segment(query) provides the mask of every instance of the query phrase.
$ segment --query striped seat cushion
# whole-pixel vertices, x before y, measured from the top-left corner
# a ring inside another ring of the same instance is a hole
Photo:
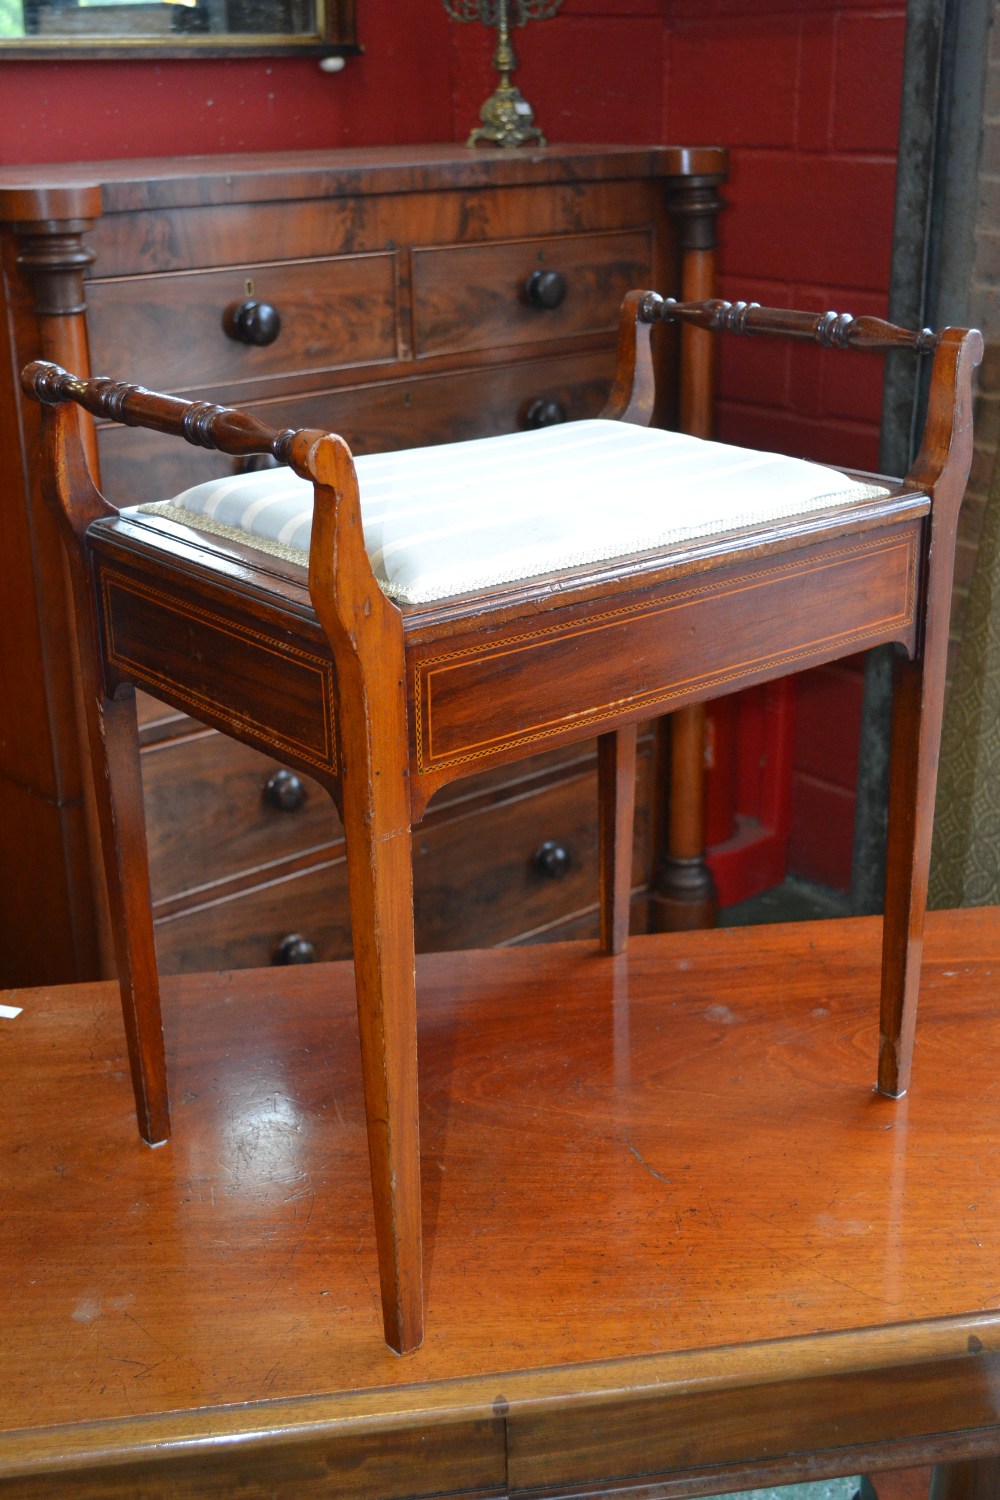
[[[530,432],[356,458],[365,540],[375,574],[386,594],[399,602],[422,603],[866,499],[889,491],[853,481],[840,472],[800,460],[608,420],[590,420]],[[280,469],[210,481],[144,510],[307,564],[312,518],[312,487],[289,470]]]

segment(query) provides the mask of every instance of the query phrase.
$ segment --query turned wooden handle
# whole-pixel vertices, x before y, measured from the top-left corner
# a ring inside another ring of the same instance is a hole
[[[941,336],[928,328],[917,331],[908,330],[875,317],[832,312],[816,313],[765,307],[753,302],[729,302],[719,298],[686,303],[648,291],[640,302],[639,316],[644,322],[675,321],[715,331],[769,334],[813,341],[825,347],[877,351],[906,348],[921,354],[932,352]]]
[[[205,402],[190,402],[152,392],[141,386],[100,377],[84,380],[51,363],[36,360],[22,370],[21,383],[25,393],[48,406],[73,401],[96,417],[181,437],[191,444],[237,456],[267,453],[280,463],[290,463],[294,430],[278,431],[241,411]]]

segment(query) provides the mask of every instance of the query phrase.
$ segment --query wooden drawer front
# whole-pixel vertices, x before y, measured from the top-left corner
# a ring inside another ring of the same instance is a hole
[[[572,235],[511,241],[488,245],[464,245],[412,250],[415,354],[424,356],[545,341],[555,338],[615,330],[621,301],[628,290],[648,283],[652,262],[652,231],[639,230],[597,235]],[[525,283],[534,270],[558,270],[565,278],[568,290],[558,308],[535,308],[525,298]]]
[[[337,856],[306,871],[285,874],[269,882],[166,918],[158,918],[155,925],[158,961],[162,973],[268,966],[273,963],[283,938],[298,933],[316,944],[319,961],[350,956],[351,948],[346,866],[341,849]]]
[[[417,828],[414,839],[414,896],[418,948],[429,951],[491,946],[555,922],[598,901],[596,768],[592,765],[536,795],[523,796],[474,816],[457,819],[427,831]],[[648,877],[649,817],[652,753],[648,741],[639,757],[633,882],[641,885]],[[552,858],[553,847],[569,856],[566,871],[560,877],[546,872],[544,849]]]
[[[598,415],[606,402],[614,374],[614,343],[578,356],[564,355],[542,360],[523,360],[449,373],[354,386],[291,401],[263,402],[258,410],[263,419],[281,426],[332,426],[359,455],[513,432],[524,427],[531,404],[538,399],[559,402],[568,421]]]
[[[170,391],[206,391],[214,400],[217,386],[262,378],[392,360],[397,356],[395,257],[390,253],[236,267],[223,270],[93,281],[88,285],[89,321],[93,369],[120,373],[122,378]],[[262,347],[244,344],[228,336],[223,327],[225,309],[250,297],[273,305],[281,315],[281,330],[273,343]]]
[[[596,833],[596,771],[592,763],[538,791],[467,813],[458,808],[417,828],[414,835],[414,869],[417,946],[423,951],[487,946],[527,934],[598,901]],[[299,932],[315,945],[319,960],[346,957],[351,953],[346,862],[340,844],[311,867],[157,921],[157,947],[164,972],[270,965],[283,937]],[[652,740],[642,744],[638,772],[634,882],[647,881],[651,830]],[[546,874],[537,854],[546,842],[568,852],[568,867],[561,878]]]
[[[331,800],[320,784],[300,775],[296,785],[288,781],[291,774],[274,761],[236,741],[205,729],[181,739],[147,747],[142,754],[143,786],[147,820],[153,898],[156,903],[244,872],[259,881],[262,867],[341,837],[340,822]],[[283,790],[286,802],[293,803],[301,786],[301,805],[284,810],[275,804],[275,793]]]
[[[86,238],[96,255],[93,279],[143,274],[154,268],[162,273],[244,264],[249,246],[258,261],[287,261],[383,251],[388,245],[482,243],[545,235],[616,232],[627,226],[644,226],[662,212],[664,182],[641,171],[639,176],[617,175],[611,180],[479,185],[468,190],[442,183],[439,190],[369,195],[306,182],[301,197],[280,196],[279,201],[235,201],[104,212]],[[672,224],[664,231],[672,240]]]
[[[340,432],[356,452],[388,451],[412,446],[516,431],[536,398],[559,402],[570,420],[598,415],[605,403],[614,373],[614,345],[605,349],[535,361],[522,361],[453,374],[363,384],[298,397],[245,403],[247,410],[275,427],[321,427]],[[109,498],[118,505],[165,498],[201,481],[233,472],[233,461],[160,435],[123,427],[105,427],[100,430],[101,482]]]

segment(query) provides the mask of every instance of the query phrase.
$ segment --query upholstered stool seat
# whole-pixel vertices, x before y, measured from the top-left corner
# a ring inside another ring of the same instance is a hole
[[[355,458],[366,550],[382,592],[398,603],[419,604],[869,499],[889,493],[885,486],[860,482],[827,467],[782,455],[735,447],[682,434],[599,419],[515,434]],[[140,509],[308,566],[314,486],[288,469],[269,469],[205,482],[167,500]]]
[[[138,1121],[146,1141],[164,1140],[169,1119],[133,693],[136,685],[322,782],[340,809],[345,835],[369,1152],[385,1337],[399,1351],[415,1348],[422,1335],[421,1217],[411,836],[432,795],[452,779],[598,734],[600,951],[620,952],[628,933],[637,726],[648,718],[885,641],[899,646],[894,697],[878,1087],[893,1097],[905,1090],[912,1051],[957,519],[971,457],[971,378],[983,348],[975,330],[911,333],[879,321],[712,302],[678,305],[635,291],[623,304],[617,377],[603,419],[534,433],[354,460],[341,437],[320,430],[275,432],[244,412],[179,400],[105,379],[81,380],[47,363],[28,366],[21,382],[44,406],[43,489],[67,543],[98,813]],[[701,329],[788,335],[840,347],[934,353],[928,415],[921,450],[903,481],[879,480],[647,429],[653,409],[651,326],[664,319]],[[144,493],[120,513],[103,498],[88,469],[77,408],[244,458],[263,453],[287,468],[202,485],[170,500]]]

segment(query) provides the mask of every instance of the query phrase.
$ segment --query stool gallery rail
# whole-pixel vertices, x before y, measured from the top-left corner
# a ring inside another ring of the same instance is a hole
[[[915,1019],[957,518],[971,459],[971,379],[983,349],[976,330],[911,333],[883,322],[724,303],[677,304],[635,291],[623,303],[617,379],[602,421],[356,460],[337,435],[313,430],[274,432],[244,412],[162,396],[104,378],[82,381],[47,363],[26,367],[23,388],[45,404],[42,481],[67,543],[115,944],[140,1132],[149,1143],[168,1137],[169,1118],[139,773],[134,685],[319,779],[333,796],[345,828],[370,1163],[386,1342],[403,1353],[423,1336],[415,994],[410,835],[434,791],[462,774],[515,760],[539,749],[599,734],[601,950],[619,952],[627,937],[636,726],[656,715],[891,640],[901,647],[895,686],[878,1088],[893,1097],[906,1090]],[[651,326],[660,320],[812,339],[839,348],[934,352],[929,408],[921,451],[904,481],[882,480],[652,430]],[[76,405],[97,416],[167,433],[238,457],[267,452],[287,468],[214,481],[166,501],[146,495],[119,512],[97,490],[84,457]]]

